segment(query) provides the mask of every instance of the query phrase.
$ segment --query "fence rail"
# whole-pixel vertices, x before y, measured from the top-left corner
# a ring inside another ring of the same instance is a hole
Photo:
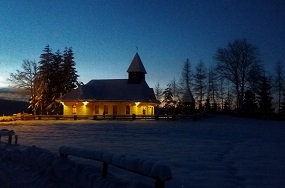
[[[121,169],[145,176],[150,178],[155,179],[155,188],[164,188],[165,181],[172,179],[171,169],[167,166],[163,164],[150,160],[146,159],[142,159],[134,157],[129,157],[129,156],[113,154],[109,152],[103,151],[93,150],[93,151],[72,147],[65,146],[61,146],[59,149],[60,157],[67,159],[69,155],[99,161],[103,163],[102,168],[102,178],[106,178],[108,170],[108,165],[112,165]]]
[[[204,114],[184,115],[138,115],[134,114],[130,115],[75,115],[77,114],[71,115],[36,115],[22,114],[18,115],[18,114],[13,116],[14,121],[15,120],[102,120],[106,119],[108,120],[113,119],[113,120],[117,119],[122,120],[133,120],[140,119],[151,120],[168,119],[172,120],[179,119],[193,119],[195,120],[201,117],[208,116],[208,114]]]

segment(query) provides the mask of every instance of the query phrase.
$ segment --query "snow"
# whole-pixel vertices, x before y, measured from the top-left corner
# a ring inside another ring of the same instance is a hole
[[[184,121],[180,120],[174,121],[147,121],[143,120],[131,121],[87,121],[83,120],[75,121],[63,121],[59,120],[49,121],[21,121],[0,123],[0,129],[14,130],[17,135],[19,144],[29,146],[35,145],[46,150],[40,152],[36,149],[24,149],[20,147],[8,155],[11,148],[1,151],[1,160],[6,162],[0,162],[0,187],[19,187],[19,185],[28,185],[32,187],[53,187],[62,182],[61,186],[67,185],[79,185],[109,187],[115,186],[128,187],[144,187],[143,182],[153,187],[154,183],[153,179],[141,176],[113,167],[109,167],[109,171],[112,175],[108,175],[106,180],[100,178],[102,162],[84,161],[79,158],[70,158],[70,162],[64,165],[51,154],[47,150],[57,154],[60,146],[66,145],[84,149],[101,151],[108,154],[102,157],[115,163],[126,164],[130,168],[143,168],[150,173],[158,173],[156,168],[149,168],[154,166],[153,161],[170,166],[173,178],[165,183],[166,188],[188,187],[285,187],[285,123],[276,121],[266,121],[231,117],[227,116],[217,116],[211,118],[201,119],[197,121]],[[151,159],[150,163],[140,167],[138,161],[142,159]],[[136,180],[132,183],[126,180]],[[7,147],[2,144],[1,148]],[[107,153],[116,154],[112,156]],[[30,157],[22,157],[26,155]]]
[[[5,129],[1,129],[0,132],[0,136],[10,136],[15,135],[15,132],[12,130]]]
[[[94,150],[86,150],[79,148],[65,146],[61,146],[59,149],[60,154],[66,155],[70,155],[93,160],[104,162],[109,164],[120,168],[123,169],[145,175],[145,176],[163,181],[164,181],[168,180],[172,178],[171,171],[169,167],[156,161],[154,161],[150,159],[136,158],[130,157],[124,155],[120,155],[112,153],[106,151]]]

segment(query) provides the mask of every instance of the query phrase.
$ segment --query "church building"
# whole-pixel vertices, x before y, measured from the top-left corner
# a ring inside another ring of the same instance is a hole
[[[59,101],[63,104],[63,115],[130,115],[134,114],[139,115],[154,115],[154,109],[159,103],[155,96],[153,88],[149,87],[145,80],[145,76],[147,73],[138,53],[136,53],[127,71],[128,73],[128,79],[107,79],[91,80],[86,85],[82,85],[63,96]]]

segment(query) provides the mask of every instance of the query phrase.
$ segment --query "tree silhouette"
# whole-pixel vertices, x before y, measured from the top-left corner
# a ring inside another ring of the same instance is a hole
[[[274,75],[274,82],[273,87],[276,93],[277,97],[277,103],[278,109],[278,113],[280,113],[281,109],[281,102],[282,96],[282,92],[284,89],[284,71],[284,66],[282,62],[283,61],[279,61],[275,64]]]
[[[249,82],[251,76],[250,73],[254,68],[254,66],[258,65],[259,60],[257,47],[251,44],[245,39],[240,40],[236,40],[233,42],[228,44],[227,48],[219,48],[216,53],[214,57],[217,63],[217,71],[220,77],[224,78],[230,81],[234,85],[236,97],[236,105],[239,110],[243,106],[244,94],[246,86]]]
[[[284,116],[285,116],[285,88],[283,91],[283,99],[281,105],[280,113]]]
[[[198,100],[199,109],[201,110],[203,109],[202,102],[204,100],[204,96],[206,92],[206,83],[207,73],[206,68],[203,62],[203,61],[200,60],[197,65],[195,69],[194,78],[194,89],[196,96],[197,102]]]
[[[245,92],[245,96],[243,108],[243,113],[245,113],[245,114],[250,116],[255,115],[255,114],[257,111],[257,106],[255,94],[250,90],[248,90]]]
[[[69,92],[78,85],[77,79],[78,77],[75,65],[72,48],[65,48],[64,55],[61,54],[60,49],[53,53],[49,45],[47,45],[40,56],[40,60],[37,65],[34,61],[24,60],[22,66],[23,70],[21,71],[17,70],[16,73],[11,73],[9,80],[13,83],[13,87],[19,89],[17,90],[25,95],[30,95],[30,104],[29,108],[33,109],[34,114],[38,113],[43,114],[57,114],[61,112],[60,104],[55,100],[60,98],[63,95]]]
[[[155,95],[158,101],[162,102],[163,93],[163,89],[161,87],[159,82],[156,83],[158,84],[156,84],[154,89]]]
[[[166,114],[170,114],[174,113],[175,104],[176,104],[174,100],[173,99],[173,95],[172,90],[169,84],[168,83],[168,87],[164,90],[163,95],[164,96],[163,101],[165,112]]]
[[[207,85],[208,92],[207,96],[210,101],[215,102],[218,90],[217,78],[217,74],[216,73],[212,67],[210,67],[208,71],[208,87]]]
[[[23,96],[30,96],[30,98],[29,103],[30,103],[29,107],[36,115],[37,105],[36,98],[38,85],[36,81],[37,76],[38,72],[38,67],[35,61],[25,60],[24,60],[22,64],[22,70],[16,70],[16,73],[12,73],[10,74],[10,78],[8,80],[12,82],[12,86],[16,91],[18,93]]]
[[[273,111],[272,106],[271,88],[271,85],[269,79],[265,76],[263,76],[261,80],[261,81],[259,89],[257,99],[258,97],[258,108],[259,112],[263,115],[267,115],[271,113]]]
[[[192,87],[192,73],[191,64],[188,58],[187,58],[183,65],[183,66],[181,74],[181,82],[180,80],[181,84],[180,83],[181,87],[181,88],[186,89],[190,89],[191,91]]]

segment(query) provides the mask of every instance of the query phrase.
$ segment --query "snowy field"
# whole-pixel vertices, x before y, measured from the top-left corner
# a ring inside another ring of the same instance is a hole
[[[53,152],[58,152],[58,148],[63,145],[72,146],[88,149],[97,149],[110,151],[114,153],[121,154],[140,156],[144,158],[149,158],[161,161],[170,166],[172,171],[173,179],[166,182],[166,188],[197,187],[252,187],[265,188],[266,187],[285,188],[285,122],[256,120],[223,116],[218,116],[196,121],[186,121],[182,120],[172,121],[147,121],[143,120],[131,121],[85,121],[81,120],[75,121],[21,121],[0,123],[0,129],[13,129],[19,137],[19,144],[26,145],[35,145],[49,150]],[[123,172],[117,169],[111,169],[112,173],[125,178],[135,178],[139,180],[153,185],[154,180]]]

